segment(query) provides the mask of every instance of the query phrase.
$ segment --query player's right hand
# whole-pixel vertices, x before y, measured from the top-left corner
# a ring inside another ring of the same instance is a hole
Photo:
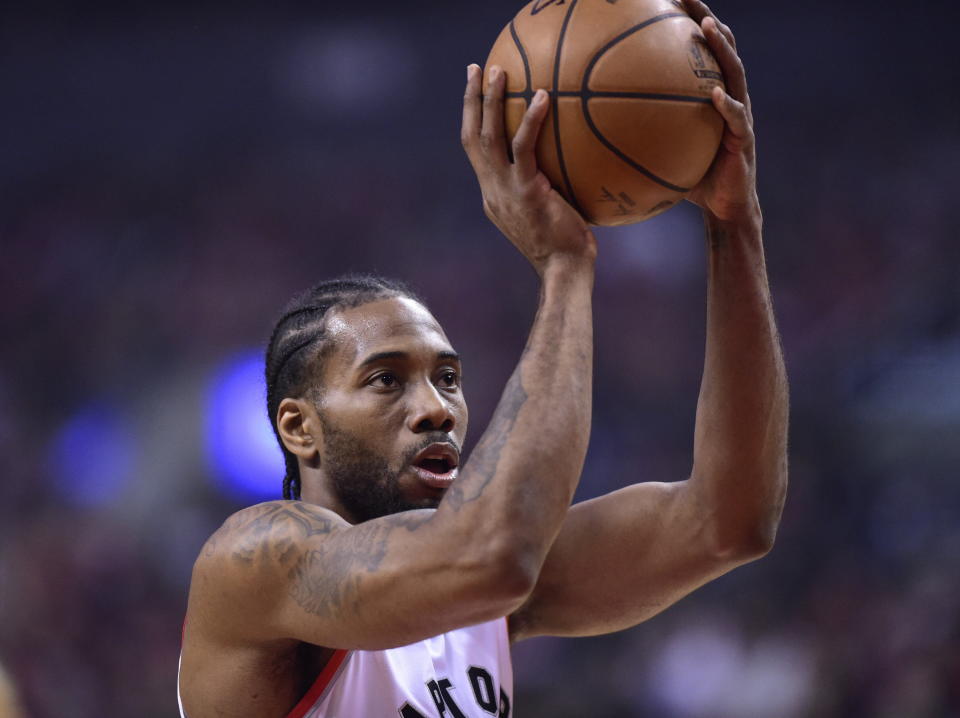
[[[463,146],[479,181],[485,214],[527,258],[541,276],[553,261],[574,260],[592,263],[596,256],[596,241],[587,223],[550,184],[548,179],[538,168],[535,155],[536,141],[549,108],[548,96],[545,90],[538,90],[525,114],[512,144],[513,161],[508,157],[504,126],[505,73],[499,66],[490,67],[488,93],[482,97],[480,67],[473,63],[468,67],[461,136]]]

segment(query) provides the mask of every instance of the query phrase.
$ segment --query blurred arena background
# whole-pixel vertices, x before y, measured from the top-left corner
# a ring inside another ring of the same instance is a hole
[[[25,717],[146,718],[175,715],[177,654],[191,565],[200,545],[228,514],[247,503],[279,496],[282,470],[263,415],[259,356],[277,312],[289,295],[318,279],[350,270],[371,270],[407,279],[425,296],[465,359],[473,441],[483,429],[525,338],[536,292],[535,276],[483,216],[474,178],[459,146],[459,115],[466,63],[480,61],[520,2],[519,1],[264,5],[142,2],[108,5],[39,2],[0,13],[0,337],[0,662],[20,696]],[[769,269],[792,382],[791,490],[778,543],[768,558],[723,577],[637,629],[601,639],[530,641],[515,649],[517,716],[755,718],[828,717],[936,718],[960,715],[960,208],[960,102],[955,3],[767,3],[715,0],[714,9],[737,33],[754,100]],[[704,255],[700,217],[687,205],[644,225],[600,232],[595,423],[580,499],[635,481],[682,479],[690,467],[693,418],[703,351]]]

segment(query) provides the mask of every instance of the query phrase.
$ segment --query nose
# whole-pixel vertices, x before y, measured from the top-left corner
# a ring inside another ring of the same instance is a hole
[[[453,430],[455,423],[455,417],[451,404],[430,381],[423,381],[416,384],[411,393],[411,402],[408,425],[413,432],[418,433],[437,430],[449,433]]]

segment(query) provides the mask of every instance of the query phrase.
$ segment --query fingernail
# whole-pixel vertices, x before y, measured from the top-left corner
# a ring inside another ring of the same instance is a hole
[[[547,95],[546,91],[542,89],[538,89],[534,94],[533,103],[538,105],[543,103],[546,99]]]
[[[490,72],[490,79],[493,80],[498,78],[501,74],[501,70],[499,66],[492,66]]]

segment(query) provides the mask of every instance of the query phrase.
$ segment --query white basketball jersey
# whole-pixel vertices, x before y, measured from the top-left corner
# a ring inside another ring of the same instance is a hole
[[[500,619],[456,630],[401,647],[377,651],[336,651],[305,696],[286,718],[488,718],[492,716],[508,718],[511,714],[513,679],[506,619]]]

